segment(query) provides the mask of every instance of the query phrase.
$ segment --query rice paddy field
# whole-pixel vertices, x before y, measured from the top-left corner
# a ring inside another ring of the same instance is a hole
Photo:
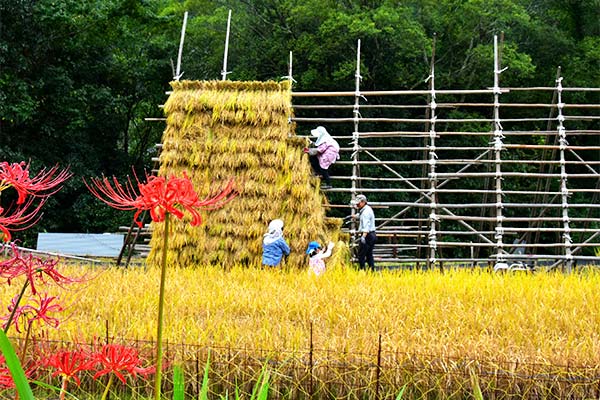
[[[210,351],[212,392],[223,393],[233,387],[251,385],[261,367],[271,369],[271,398],[394,398],[404,386],[404,398],[469,398],[480,391],[485,398],[597,398],[600,387],[600,272],[585,268],[574,273],[497,274],[486,270],[406,271],[360,272],[339,262],[318,278],[302,269],[265,270],[236,266],[226,269],[217,267],[169,268],[166,284],[165,331],[171,363],[184,365],[190,392],[195,393]],[[99,339],[125,343],[151,343],[155,336],[159,278],[159,268],[146,267],[120,268],[64,265],[61,271],[70,276],[84,276],[84,281],[48,292],[59,296],[65,308],[58,329],[44,328],[43,338],[67,342],[91,342]],[[18,282],[1,287],[1,301],[7,305],[19,286]]]

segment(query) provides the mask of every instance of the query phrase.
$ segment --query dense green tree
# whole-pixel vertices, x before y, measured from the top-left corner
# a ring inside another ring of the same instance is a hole
[[[55,198],[52,209],[46,210],[45,216],[37,228],[63,231],[114,230],[121,215],[102,213],[100,203],[95,207],[83,185],[81,177],[102,174],[126,174],[133,167],[139,170],[148,165],[148,150],[159,140],[161,128],[143,122],[144,116],[160,115],[157,105],[161,103],[170,78],[170,69],[166,55],[167,44],[160,35],[160,27],[168,19],[157,16],[155,10],[136,1],[107,1],[83,2],[75,0],[53,1],[20,0],[0,2],[0,158],[11,162],[31,160],[33,171],[58,163],[71,169],[75,176]]]
[[[76,176],[49,206],[39,229],[66,231],[91,231],[114,230],[126,217],[107,212],[88,195],[79,177],[103,174],[125,175],[133,169],[152,168],[153,145],[160,140],[162,125],[143,121],[144,117],[161,116],[159,107],[174,73],[184,11],[189,12],[182,62],[183,79],[221,79],[228,9],[233,11],[228,57],[228,78],[235,80],[279,79],[288,72],[288,53],[293,51],[295,90],[354,90],[357,40],[361,39],[362,90],[425,88],[435,40],[436,83],[438,88],[483,88],[493,85],[493,36],[498,35],[502,43],[502,86],[530,86],[553,85],[557,68],[561,65],[567,86],[597,86],[600,79],[600,2],[596,0],[278,0],[8,0],[0,1],[0,159],[10,161],[31,160],[33,170],[57,163],[70,167]],[[597,92],[577,100],[597,103]],[[485,115],[486,111],[473,109],[468,116]],[[530,100],[548,102],[548,98],[534,98]],[[593,140],[592,136],[572,140]],[[405,116],[421,116],[407,111]]]

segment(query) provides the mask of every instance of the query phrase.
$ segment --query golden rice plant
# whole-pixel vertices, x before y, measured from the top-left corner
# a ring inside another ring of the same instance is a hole
[[[559,368],[599,365],[600,361],[600,338],[596,332],[600,322],[600,274],[595,272],[566,275],[555,273],[530,275],[494,274],[483,271],[450,270],[445,273],[410,271],[367,273],[348,268],[344,259],[328,259],[328,271],[318,278],[306,271],[306,262],[282,271],[240,267],[170,268],[166,293],[168,314],[165,327],[168,342],[253,349],[306,350],[309,346],[309,332],[312,324],[314,349],[330,350],[341,357],[345,354],[376,354],[378,335],[382,334],[382,349],[387,352],[478,360],[523,365],[534,363],[551,364]],[[108,335],[116,339],[152,339],[155,329],[156,289],[160,275],[156,268],[109,268],[101,270],[83,267],[69,267],[68,273],[95,276],[77,289],[65,290],[57,288],[55,292],[70,305],[59,330],[46,330],[47,337],[69,341],[87,341]],[[244,252],[226,237],[210,246],[223,246],[223,254],[233,251]],[[15,293],[11,287],[3,286],[0,295],[5,305]],[[198,252],[179,243],[191,259]]]
[[[318,180],[312,177],[309,162],[302,150],[306,143],[304,139],[292,137],[295,126],[287,121],[292,114],[290,82],[184,81],[172,83],[173,91],[164,107],[167,118],[167,126],[164,132],[159,174],[165,176],[187,172],[201,197],[209,195],[211,190],[233,177],[240,195],[223,209],[206,213],[207,225],[190,229],[183,223],[175,222],[169,243],[170,265],[181,267],[193,264],[213,264],[228,265],[234,263],[259,264],[262,251],[262,239],[269,221],[279,218],[285,221],[285,236],[292,249],[288,265],[301,265],[304,261],[302,253],[310,240],[339,240],[340,219],[332,220],[325,217],[327,201],[318,188]],[[155,224],[149,263],[156,263],[162,244],[162,224]]]

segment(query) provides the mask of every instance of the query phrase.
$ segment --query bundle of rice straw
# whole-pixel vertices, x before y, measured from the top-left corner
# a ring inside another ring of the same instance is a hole
[[[285,222],[284,236],[290,245],[292,252],[285,265],[294,267],[307,264],[304,249],[311,240],[338,241],[341,221],[325,217],[328,202],[320,192],[317,179],[312,176],[307,156],[302,150],[306,143],[305,139],[295,137],[295,126],[288,121],[292,115],[290,82],[179,81],[171,83],[173,90],[164,107],[167,119],[167,125],[163,135],[163,148],[160,158],[159,176],[188,174],[201,198],[208,196],[232,178],[240,194],[222,209],[203,212],[204,224],[192,228],[187,221],[173,220],[169,238],[168,265],[181,267],[219,264],[226,267],[234,264],[261,265],[262,240],[269,221],[279,218]],[[158,265],[162,252],[163,224],[153,224],[149,263]]]

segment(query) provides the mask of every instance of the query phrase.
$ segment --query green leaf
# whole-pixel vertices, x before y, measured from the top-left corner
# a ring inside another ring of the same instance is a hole
[[[484,398],[479,384],[479,380],[477,375],[474,370],[470,370],[471,381],[473,392],[473,397],[477,400],[483,400]]]
[[[402,398],[407,385],[405,384],[401,389],[399,393],[396,398],[396,400],[401,400]]]
[[[173,371],[173,382],[174,387],[173,389],[174,393],[173,396],[173,400],[184,400],[184,375],[181,366],[175,365]]]
[[[251,400],[266,400],[268,396],[269,384],[268,382],[269,378],[269,373],[266,368],[266,363],[264,367],[263,367],[251,394]]]
[[[203,379],[202,386],[200,391],[199,400],[208,400],[208,375],[210,363],[210,351],[208,354],[207,362],[205,368]]]
[[[0,330],[0,349],[5,358],[8,367],[16,387],[20,400],[35,400],[28,382],[19,360],[13,348],[4,331]]]

